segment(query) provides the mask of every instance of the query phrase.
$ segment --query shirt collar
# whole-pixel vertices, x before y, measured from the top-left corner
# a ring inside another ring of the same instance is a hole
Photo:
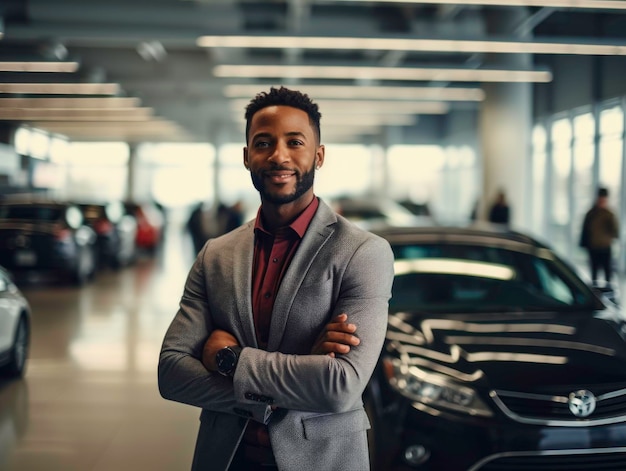
[[[284,228],[280,228],[279,230],[289,228],[301,238],[303,238],[306,231],[319,205],[319,199],[315,196],[312,201],[298,217],[290,224]],[[264,227],[261,215],[261,208],[259,208],[254,225],[255,232],[260,231],[266,234],[273,234]]]

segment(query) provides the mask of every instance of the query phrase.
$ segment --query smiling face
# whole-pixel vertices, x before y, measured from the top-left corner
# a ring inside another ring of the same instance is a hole
[[[306,112],[289,106],[270,106],[257,111],[252,118],[248,138],[248,145],[244,150],[244,165],[250,170],[253,183],[260,194],[262,202],[279,206],[293,203],[296,209],[304,209],[312,199],[315,169],[323,164],[324,156],[324,146],[319,145]]]

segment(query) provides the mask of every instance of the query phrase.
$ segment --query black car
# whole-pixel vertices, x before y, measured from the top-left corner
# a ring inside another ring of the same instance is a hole
[[[26,276],[34,275],[68,280],[80,285],[88,281],[94,275],[96,264],[95,254],[96,233],[85,224],[81,210],[75,205],[66,202],[44,201],[26,199],[12,200],[0,200],[0,264],[12,272],[16,279]]]
[[[370,443],[374,470],[410,470],[479,471],[625,470],[626,462],[626,318],[617,306],[584,283],[574,268],[557,256],[550,248],[525,235],[498,229],[434,227],[382,229],[377,232],[389,241],[395,254],[395,274],[386,339],[379,363],[364,396],[372,424]]]
[[[135,260],[137,248],[136,244],[137,222],[134,217],[126,213],[124,205],[120,202],[109,202],[105,203],[95,202],[84,202],[78,204],[82,211],[85,222],[94,230],[97,236],[98,265],[103,268],[108,267],[116,269],[129,265]]]

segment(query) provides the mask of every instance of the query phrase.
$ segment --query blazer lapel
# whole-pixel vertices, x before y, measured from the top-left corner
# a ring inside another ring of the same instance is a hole
[[[234,243],[233,268],[233,277],[234,295],[237,308],[237,312],[233,314],[239,319],[244,343],[247,346],[258,347],[256,338],[251,301],[253,256],[254,252],[254,223],[253,220],[239,230],[239,236]]]
[[[273,309],[268,344],[268,351],[275,351],[279,348],[294,298],[310,267],[314,262],[319,252],[334,231],[333,225],[336,221],[336,217],[333,211],[320,199],[320,204],[289,266],[281,283]]]

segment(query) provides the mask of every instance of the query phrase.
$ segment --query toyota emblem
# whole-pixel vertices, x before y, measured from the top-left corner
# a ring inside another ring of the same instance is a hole
[[[587,390],[579,390],[569,394],[568,403],[569,409],[575,417],[587,417],[593,413],[596,407],[596,398],[593,393]]]

